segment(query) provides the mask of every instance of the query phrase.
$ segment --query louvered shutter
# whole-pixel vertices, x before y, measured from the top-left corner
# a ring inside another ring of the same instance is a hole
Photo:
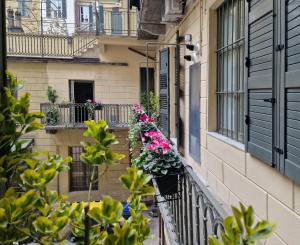
[[[102,5],[98,6],[98,14],[99,16],[98,15],[99,20],[98,18],[99,24],[99,33],[104,33],[104,10]]]
[[[115,8],[114,7],[111,13],[111,26],[112,34],[116,34],[118,35],[122,34],[122,17],[118,7]]]
[[[170,126],[169,119],[170,108],[169,103],[169,50],[167,47],[166,49],[162,49],[160,52],[160,95],[159,93],[160,101],[160,127],[163,133],[168,137],[169,137],[170,133],[169,124]]]
[[[66,19],[67,17],[67,11],[66,0],[62,0],[62,18]]]
[[[93,30],[93,6],[91,5],[89,5],[89,29],[90,31]]]
[[[75,19],[76,27],[80,27],[80,17],[81,19],[80,12],[80,5],[76,4],[75,7]]]
[[[286,65],[282,67],[285,71],[285,82],[284,91],[282,91],[282,98],[285,98],[285,109],[283,113],[285,113],[285,130],[286,134],[284,138],[285,140],[284,163],[284,172],[287,176],[300,183],[300,51],[300,28],[299,30],[300,22],[300,1],[296,0],[288,0],[286,2],[285,21],[286,19],[285,27],[285,38],[286,42],[285,44],[286,50],[281,50],[285,55],[285,59]]]
[[[247,22],[246,35],[246,53],[248,57],[246,58],[247,76],[247,104],[248,106],[246,122],[247,126],[247,148],[249,153],[258,158],[271,165],[273,164],[273,119],[273,108],[274,104],[273,93],[273,59],[274,47],[273,43],[274,29],[274,21],[273,0],[251,0],[248,2],[246,24]]]
[[[51,18],[51,0],[46,0],[46,16],[47,18]]]

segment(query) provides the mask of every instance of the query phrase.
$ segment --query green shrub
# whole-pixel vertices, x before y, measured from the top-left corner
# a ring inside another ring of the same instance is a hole
[[[209,237],[209,245],[255,245],[257,241],[266,239],[271,236],[275,229],[275,225],[270,223],[266,220],[263,220],[254,224],[254,211],[251,205],[247,208],[242,204],[240,202],[240,211],[237,207],[232,207],[233,216],[228,216],[224,221],[224,232],[221,233],[221,239],[217,239],[214,237]]]

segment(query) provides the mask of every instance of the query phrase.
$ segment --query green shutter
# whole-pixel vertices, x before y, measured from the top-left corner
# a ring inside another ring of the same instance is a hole
[[[273,0],[252,0],[247,3],[246,34],[246,64],[247,70],[246,74],[247,80],[247,105],[248,105],[246,118],[247,130],[247,146],[248,152],[257,158],[273,166],[273,109],[274,105],[273,82],[273,59],[274,53],[273,49],[274,31],[274,21]]]
[[[119,35],[123,34],[122,33],[122,16],[120,12],[118,7],[116,7],[112,9],[111,16],[111,30],[112,34]]]
[[[285,51],[283,46],[282,54],[285,56],[283,60],[286,64],[282,66],[282,70],[285,71],[285,80],[284,89],[281,94],[285,101],[283,104],[285,106],[284,111],[280,114],[285,115],[282,121],[285,125],[284,130],[286,134],[283,138],[285,140],[284,145],[284,166],[284,173],[289,177],[299,183],[300,183],[300,28],[299,30],[300,22],[300,1],[294,0],[285,1],[287,11],[283,12],[286,18],[282,18],[282,24],[285,28],[285,36],[284,40],[286,40],[285,45],[286,49]]]
[[[47,18],[51,18],[51,8],[52,10],[51,6],[52,8],[51,4],[51,0],[46,0],[46,16]]]
[[[66,0],[62,0],[62,18],[66,19],[67,17],[67,13]]]
[[[170,113],[169,100],[169,48],[165,48],[167,49],[162,49],[160,52],[160,127],[163,133],[168,137],[169,137],[170,133],[169,124],[170,126],[169,119],[169,111]]]

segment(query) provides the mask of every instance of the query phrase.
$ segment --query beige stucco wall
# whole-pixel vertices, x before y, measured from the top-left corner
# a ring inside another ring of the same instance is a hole
[[[116,152],[126,155],[126,157],[117,164],[110,165],[108,169],[104,167],[100,167],[98,170],[98,176],[100,176],[98,186],[98,191],[92,191],[92,200],[98,200],[104,195],[109,195],[122,201],[126,201],[128,194],[126,190],[122,185],[118,178],[122,175],[126,173],[126,169],[129,165],[128,151],[129,151],[127,138],[128,132],[125,128],[124,130],[114,130],[113,132],[117,137],[119,144],[112,147],[112,149]],[[84,130],[74,129],[76,130],[71,130],[59,131],[56,136],[54,140],[58,148],[58,153],[63,156],[68,156],[69,150],[69,146],[79,146],[81,141],[87,140],[83,136]],[[59,176],[58,183],[58,189],[60,194],[68,195],[71,201],[83,201],[87,199],[87,191],[82,191],[70,192],[70,178],[68,172],[64,172]]]
[[[216,128],[216,60],[216,14],[215,9],[223,2],[218,0],[205,0],[202,9],[199,1],[194,1],[194,5],[179,26],[180,35],[188,34],[192,34],[193,40],[193,44],[200,40],[200,26],[202,33],[202,39],[201,76],[198,83],[201,83],[201,106],[199,110],[201,117],[201,145],[198,147],[201,152],[201,164],[195,163],[189,155],[189,146],[188,138],[189,132],[188,123],[189,107],[188,103],[189,95],[189,85],[188,68],[194,62],[188,62],[184,61],[185,77],[185,143],[185,157],[194,170],[199,176],[208,186],[210,190],[222,200],[224,207],[228,208],[232,205],[238,205],[239,202],[249,205],[253,205],[258,219],[267,219],[277,224],[277,232],[264,244],[271,245],[296,245],[300,244],[300,186],[282,175],[278,172],[245,152],[244,145],[240,144],[221,136],[214,132]],[[171,28],[162,41],[170,42],[174,41],[176,28]]]
[[[139,68],[144,65],[144,57],[132,52],[128,50],[128,46],[118,45],[105,45],[105,48],[94,47],[93,57],[99,57],[102,62],[109,62],[115,64],[74,64],[50,62],[46,63],[26,61],[8,61],[8,68],[18,79],[23,81],[23,88],[19,94],[27,92],[31,93],[31,111],[40,111],[40,103],[47,102],[46,90],[48,86],[52,86],[58,93],[58,102],[69,101],[69,80],[90,80],[94,81],[95,99],[103,103],[122,104],[131,104],[139,102],[140,94],[140,75]],[[116,132],[120,142],[119,146],[115,146],[117,151],[127,155],[120,165],[112,166],[109,169],[103,176],[100,182],[100,191],[94,193],[94,198],[99,199],[101,195],[108,194],[121,200],[126,200],[127,194],[119,182],[118,177],[125,172],[129,165],[128,152],[127,131],[120,131]],[[68,153],[68,146],[79,146],[83,138],[82,136],[83,130],[69,130],[60,130],[55,134],[47,134],[43,129],[33,135],[35,141],[34,150],[39,151],[48,151],[52,154],[60,153],[65,157]],[[68,178],[68,174],[66,173],[51,184],[51,188],[58,190],[63,194],[68,194],[71,200],[82,200],[86,198],[86,192],[69,193]],[[127,65],[119,65],[116,63],[126,63]]]

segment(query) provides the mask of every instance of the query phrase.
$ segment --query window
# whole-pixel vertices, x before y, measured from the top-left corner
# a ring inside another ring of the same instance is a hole
[[[67,18],[66,13],[66,0],[46,0],[46,14],[47,18]]]
[[[88,166],[80,161],[80,155],[83,151],[83,148],[80,146],[77,146],[73,147],[68,148],[70,153],[69,153],[72,158],[72,162],[70,166],[70,191],[88,191],[89,187],[89,180],[91,176],[92,172],[92,167]],[[98,181],[96,181],[92,186],[92,190],[98,190]],[[98,179],[98,171],[96,171],[95,179]]]
[[[244,18],[244,0],[228,0],[217,10],[218,18],[218,32],[217,67],[218,71],[217,76],[217,129],[219,133],[240,142],[244,143],[244,27],[245,23]]]
[[[300,31],[299,33],[300,20],[299,1],[293,0],[279,0],[274,2],[273,0],[257,0],[255,1],[250,1],[247,7],[248,17],[246,49],[247,85],[247,151],[257,158],[268,164],[293,180],[300,184],[300,71],[300,55],[299,51],[300,41]],[[280,6],[279,10],[276,6]]]
[[[30,13],[29,4],[30,4],[30,0],[18,0],[18,10],[21,14],[21,16],[26,17],[28,17]]]

